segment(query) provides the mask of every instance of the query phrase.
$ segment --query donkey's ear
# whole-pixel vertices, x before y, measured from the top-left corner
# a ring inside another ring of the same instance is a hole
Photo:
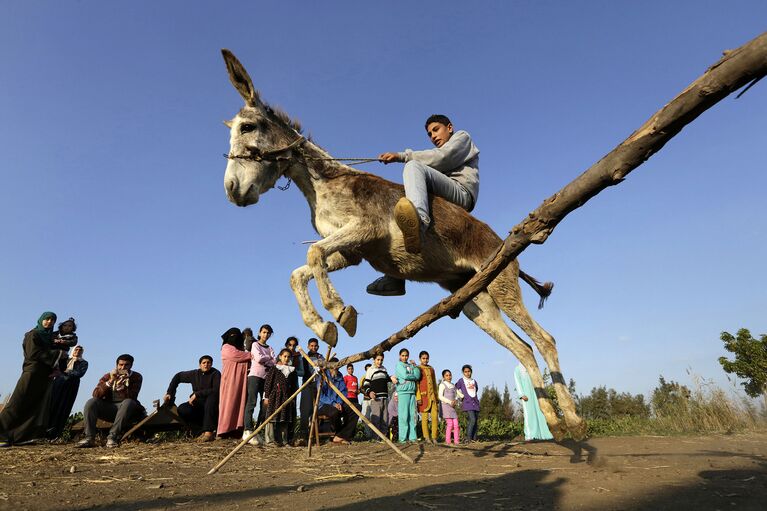
[[[258,93],[254,87],[252,81],[244,67],[229,49],[222,49],[222,54],[226,64],[228,73],[231,81],[234,86],[249,106],[256,106],[259,101]]]

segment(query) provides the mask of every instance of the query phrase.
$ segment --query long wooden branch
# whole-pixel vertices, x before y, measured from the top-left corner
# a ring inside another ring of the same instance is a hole
[[[462,288],[433,306],[387,339],[366,351],[345,358],[337,363],[337,367],[371,358],[376,354],[387,351],[445,315],[458,311],[489,284],[509,263],[531,244],[542,244],[565,216],[608,187],[622,182],[628,174],[657,152],[672,138],[702,113],[733,92],[748,84],[759,80],[767,74],[767,32],[736,49],[724,52],[724,56],[684,90],[656,113],[627,139],[564,188],[546,200],[523,221],[515,226],[496,253]]]

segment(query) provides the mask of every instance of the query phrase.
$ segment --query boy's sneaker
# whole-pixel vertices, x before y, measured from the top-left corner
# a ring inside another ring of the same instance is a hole
[[[90,448],[95,446],[95,443],[93,438],[86,437],[78,442],[75,447],[80,448]]]
[[[119,446],[119,441],[114,438],[110,436],[107,438],[106,447],[109,448],[115,448]]]

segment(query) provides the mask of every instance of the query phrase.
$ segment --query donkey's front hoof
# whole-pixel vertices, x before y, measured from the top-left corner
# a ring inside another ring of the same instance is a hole
[[[335,347],[337,343],[338,337],[338,332],[337,328],[335,324],[330,322],[326,322],[324,330],[320,338],[331,347]]]
[[[356,333],[357,327],[357,318],[358,314],[356,310],[353,306],[349,305],[344,307],[338,319],[338,322],[350,337],[354,337]]]

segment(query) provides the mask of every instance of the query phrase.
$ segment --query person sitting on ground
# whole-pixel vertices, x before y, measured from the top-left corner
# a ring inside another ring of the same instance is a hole
[[[476,204],[479,191],[479,151],[466,131],[455,132],[450,119],[443,115],[437,114],[429,117],[425,124],[426,131],[436,148],[422,151],[407,149],[403,152],[389,152],[381,154],[378,159],[383,163],[404,162],[403,181],[406,195],[396,203],[394,213],[396,222],[402,232],[406,250],[410,253],[420,253],[423,238],[432,221],[429,205],[429,193],[443,198],[470,212]],[[399,296],[405,294],[405,280],[387,275],[371,283],[367,288],[367,293],[383,296]]]
[[[121,354],[116,361],[116,367],[102,377],[93,392],[93,397],[86,402],[84,409],[84,438],[78,443],[76,447],[86,448],[95,446],[96,427],[98,419],[114,422],[107,437],[106,447],[111,448],[119,446],[119,442],[123,433],[133,421],[146,415],[146,411],[137,399],[144,379],[141,374],[132,370],[134,357],[128,354]]]
[[[26,333],[22,343],[24,359],[22,373],[10,398],[0,413],[0,445],[7,447],[29,443],[45,437],[49,417],[51,381],[50,377],[53,367],[59,357],[59,350],[53,348],[52,339],[56,316],[53,312],[45,312],[39,317],[36,327]]]
[[[61,435],[65,427],[78,393],[81,380],[88,368],[88,362],[83,358],[84,350],[83,346],[78,345],[73,348],[72,356],[68,358],[64,357],[64,363],[61,372],[54,378],[51,405],[51,413],[49,421],[48,437],[54,439]]]
[[[358,416],[324,380],[322,380],[319,401],[318,416],[324,416],[334,423],[335,435],[332,439],[333,443],[342,444],[349,444],[353,438],[355,433],[358,420]],[[326,369],[326,376],[341,393],[345,395],[347,391],[343,378],[340,374],[337,369]],[[338,358],[332,357],[329,362],[337,362]]]
[[[215,440],[215,432],[217,428],[219,409],[219,396],[221,373],[213,367],[213,358],[209,355],[204,355],[198,360],[199,368],[194,370],[178,372],[172,379],[164,397],[164,403],[174,404],[177,388],[180,383],[187,383],[192,385],[192,392],[187,401],[177,406],[179,416],[197,432],[202,432],[196,441],[201,442],[207,442]]]

